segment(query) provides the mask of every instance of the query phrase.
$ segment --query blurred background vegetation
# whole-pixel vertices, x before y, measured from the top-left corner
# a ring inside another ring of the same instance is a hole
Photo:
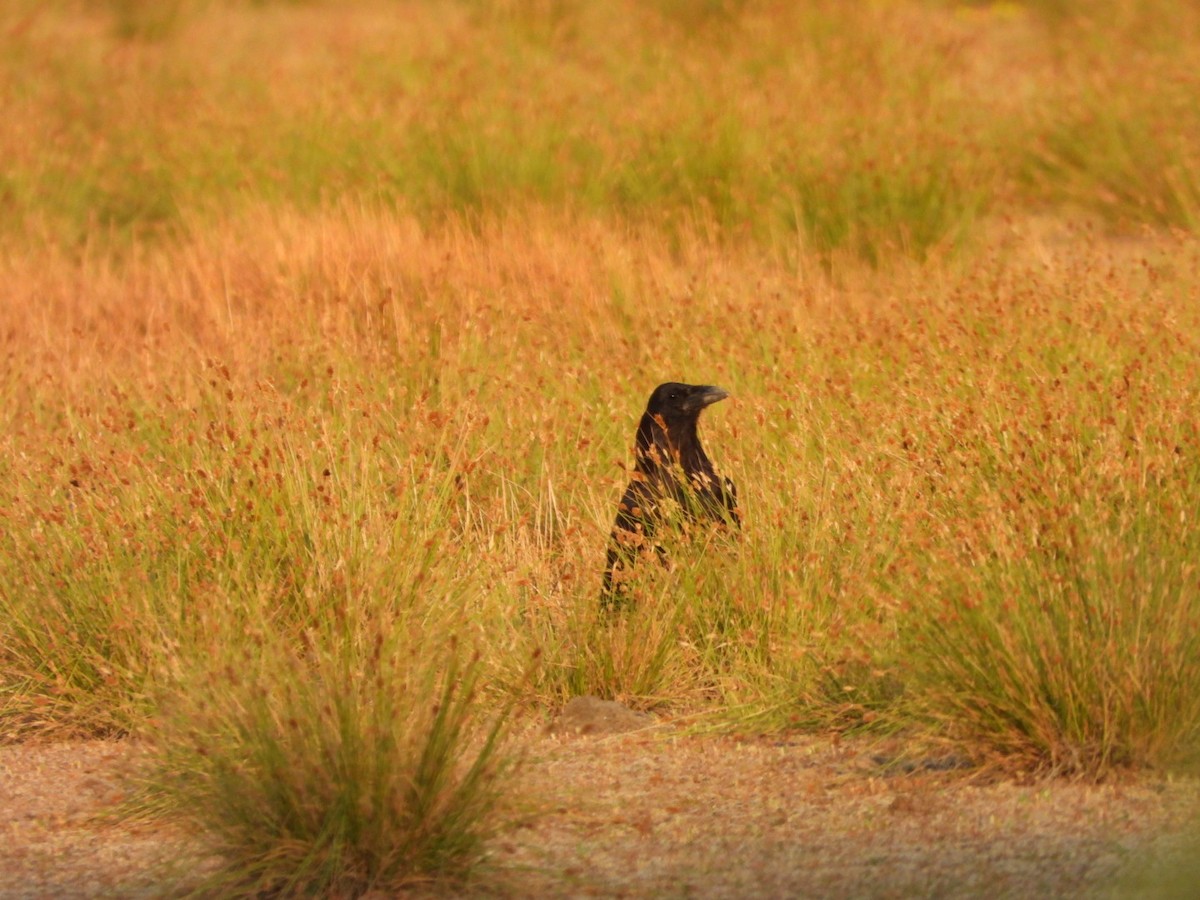
[[[429,222],[540,205],[671,228],[698,222],[732,239],[829,253],[843,249],[875,262],[897,252],[919,257],[977,235],[988,212],[1070,207],[1116,226],[1195,227],[1200,199],[1200,116],[1195,102],[1200,15],[1190,3],[1106,1],[1090,3],[771,3],[742,0],[619,2],[223,2],[219,0],[117,0],[81,3],[14,1],[3,11],[1,79],[5,96],[3,227],[9,237],[33,234],[68,243],[178,233],[260,201],[309,209],[346,198],[405,211]]]

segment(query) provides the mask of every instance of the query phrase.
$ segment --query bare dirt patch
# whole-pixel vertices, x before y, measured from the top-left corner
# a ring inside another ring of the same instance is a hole
[[[560,895],[576,892],[626,896],[929,896],[962,895],[1055,896],[1097,893],[1136,855],[1152,851],[1185,823],[1198,798],[1194,782],[1137,782],[1119,785],[978,783],[977,773],[924,770],[886,777],[870,745],[833,747],[828,740],[804,738],[783,741],[651,736],[642,733],[605,738],[553,738],[526,774],[532,790],[557,794],[561,801],[531,827],[533,835],[504,847],[513,860],[546,867],[538,893]]]
[[[108,896],[153,896],[162,893],[159,884],[164,865],[188,845],[178,833],[162,826],[122,822],[116,815],[127,795],[137,752],[129,742],[92,741],[0,746],[0,898],[70,898]]]
[[[977,773],[923,769],[889,776],[877,765],[875,746],[856,742],[836,747],[826,740],[806,737],[781,740],[689,736],[660,729],[610,736],[541,735],[527,738],[528,756],[518,787],[535,805],[529,823],[498,841],[494,855],[508,890],[527,896],[979,896],[1070,896],[1102,894],[1132,861],[1166,853],[1197,808],[1200,792],[1194,780],[1140,780],[1100,786],[1061,782],[980,784]],[[0,747],[0,898],[37,897],[154,896],[166,890],[165,865],[188,857],[187,841],[172,828],[122,823],[116,816],[137,751],[128,743],[90,742]]]

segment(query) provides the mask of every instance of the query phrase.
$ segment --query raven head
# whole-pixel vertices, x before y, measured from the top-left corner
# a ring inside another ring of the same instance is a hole
[[[728,397],[728,392],[721,388],[709,385],[693,385],[678,383],[663,383],[656,388],[648,401],[646,412],[650,416],[661,419],[669,430],[674,425],[696,421],[701,411],[706,407]]]

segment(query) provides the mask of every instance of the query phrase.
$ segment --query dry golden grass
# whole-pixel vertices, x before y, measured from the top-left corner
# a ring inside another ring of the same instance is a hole
[[[732,4],[578,4],[381,6],[192,4],[15,5],[0,18],[3,87],[17,101],[0,148],[10,161],[0,195],[11,210],[0,253],[0,734],[144,733],[165,743],[194,737],[171,712],[183,696],[236,698],[213,706],[214,753],[171,758],[171,777],[209,784],[240,751],[295,773],[298,809],[404,782],[393,770],[324,792],[330,745],[359,747],[351,767],[397,758],[396,742],[358,740],[380,713],[426,727],[457,833],[444,846],[477,849],[470,829],[496,813],[494,785],[459,758],[510,702],[539,715],[572,694],[590,693],[763,729],[880,727],[931,732],[1010,765],[1100,777],[1120,766],[1170,764],[1194,752],[1200,720],[1196,517],[1199,499],[1197,249],[1190,236],[1197,210],[1194,10],[1113,2],[1107,25],[1064,8]],[[679,546],[673,568],[640,572],[642,603],[617,622],[598,615],[598,574],[636,418],[650,388],[664,379],[721,383],[735,396],[702,424],[710,454],[739,485],[747,520],[741,539]],[[329,845],[318,813],[295,836],[307,885],[398,883],[450,865],[392,866],[346,830]],[[445,742],[428,713],[460,653],[478,654],[479,687]],[[259,721],[277,706],[303,710],[318,741],[304,754]],[[238,872],[261,885],[302,885],[261,864],[271,846]],[[232,801],[218,816],[257,829]],[[321,706],[330,697],[351,697],[342,716]],[[246,784],[228,778],[224,799],[237,802]],[[392,708],[394,684],[416,687]]]
[[[32,337],[10,356],[8,446],[12,561],[38,551],[41,565],[19,567],[25,595],[49,610],[64,597],[63,566],[136,604],[148,597],[153,622],[181,599],[195,617],[218,595],[237,606],[245,592],[294,605],[297,625],[340,598],[394,594],[416,543],[431,540],[454,560],[443,579],[469,593],[470,620],[501,680],[515,689],[536,649],[545,652],[533,696],[543,702],[586,690],[691,706],[705,698],[804,717],[829,706],[853,717],[891,706],[911,666],[903,634],[957,621],[955,610],[986,600],[984,621],[1001,629],[1012,604],[1051,604],[1066,618],[1040,636],[1051,644],[1081,631],[1069,604],[1100,602],[1108,613],[1152,599],[1172,624],[1134,618],[1128,639],[1188,644],[1191,588],[1186,579],[1194,482],[1195,315],[1189,286],[1195,252],[1189,243],[1152,242],[1128,260],[1084,234],[1062,255],[1043,242],[999,249],[972,262],[829,277],[760,254],[546,215],[426,233],[412,221],[354,208],[317,217],[263,213],[231,229],[120,261],[12,260],[4,276],[15,297],[40,298],[9,307],[10,329]],[[736,386],[737,403],[705,423],[712,454],[742,484],[750,523],[737,551],[702,554],[649,587],[663,598],[613,632],[595,618],[596,563],[645,385],[691,375]],[[1078,662],[1098,665],[1086,638]],[[1163,570],[1137,561],[1157,554]]]
[[[1195,78],[1200,18],[1189,4],[1116,0],[1056,15],[1038,5],[678,3],[391,4],[251,4],[182,0],[167,5],[127,0],[85,5],[11,3],[0,24],[6,49],[0,81],[13,101],[0,147],[5,159],[6,236],[91,248],[220,227],[227,215],[262,202],[313,210],[345,198],[399,207],[429,222],[542,205],[645,223],[669,232],[696,224],[773,247],[803,247],[820,255],[847,252],[881,264],[898,252],[918,257],[971,241],[981,217],[992,209],[1069,202],[1116,222],[1195,226],[1198,190]]]
[[[220,679],[187,680],[193,658],[238,661],[260,633],[332,649],[385,622],[436,648],[452,632],[482,653],[492,702],[510,698],[542,711],[574,693],[594,692],[681,711],[726,710],[763,728],[879,722],[907,728],[932,716],[976,749],[1041,766],[1097,773],[1114,764],[1166,762],[1188,748],[1196,725],[1194,515],[1196,495],[1194,247],[1155,242],[1146,265],[1111,258],[1111,244],[1000,249],[975,261],[829,276],[757,253],[545,215],[475,227],[424,231],[412,221],[355,208],[316,216],[265,213],[218,233],[114,261],[9,257],[4,279],[19,302],[7,308],[5,394],[5,730],[145,731],[170,684],[224,693]],[[704,423],[711,453],[741,484],[748,524],[738,547],[682,551],[676,570],[649,579],[646,603],[615,628],[599,618],[596,597],[603,546],[633,423],[647,386],[668,375],[732,384],[736,402]],[[274,669],[280,704],[299,676],[292,664]]]

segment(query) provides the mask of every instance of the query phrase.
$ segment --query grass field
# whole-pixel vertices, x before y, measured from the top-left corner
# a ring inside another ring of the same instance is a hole
[[[741,730],[880,728],[960,743],[981,762],[1089,777],[1189,761],[1200,730],[1200,244],[1200,12],[1184,2],[775,4],[750,0],[619,3],[28,2],[0,11],[0,159],[0,735],[135,734],[161,748],[153,797],[194,817],[232,861],[224,888],[351,889],[468,873],[514,800],[503,793],[505,721],[546,714],[581,692]],[[718,383],[732,392],[701,424],[708,452],[738,484],[746,519],[740,539],[703,535],[674,550],[672,569],[642,571],[636,608],[614,621],[596,603],[605,544],[644,399],[664,379]]]

